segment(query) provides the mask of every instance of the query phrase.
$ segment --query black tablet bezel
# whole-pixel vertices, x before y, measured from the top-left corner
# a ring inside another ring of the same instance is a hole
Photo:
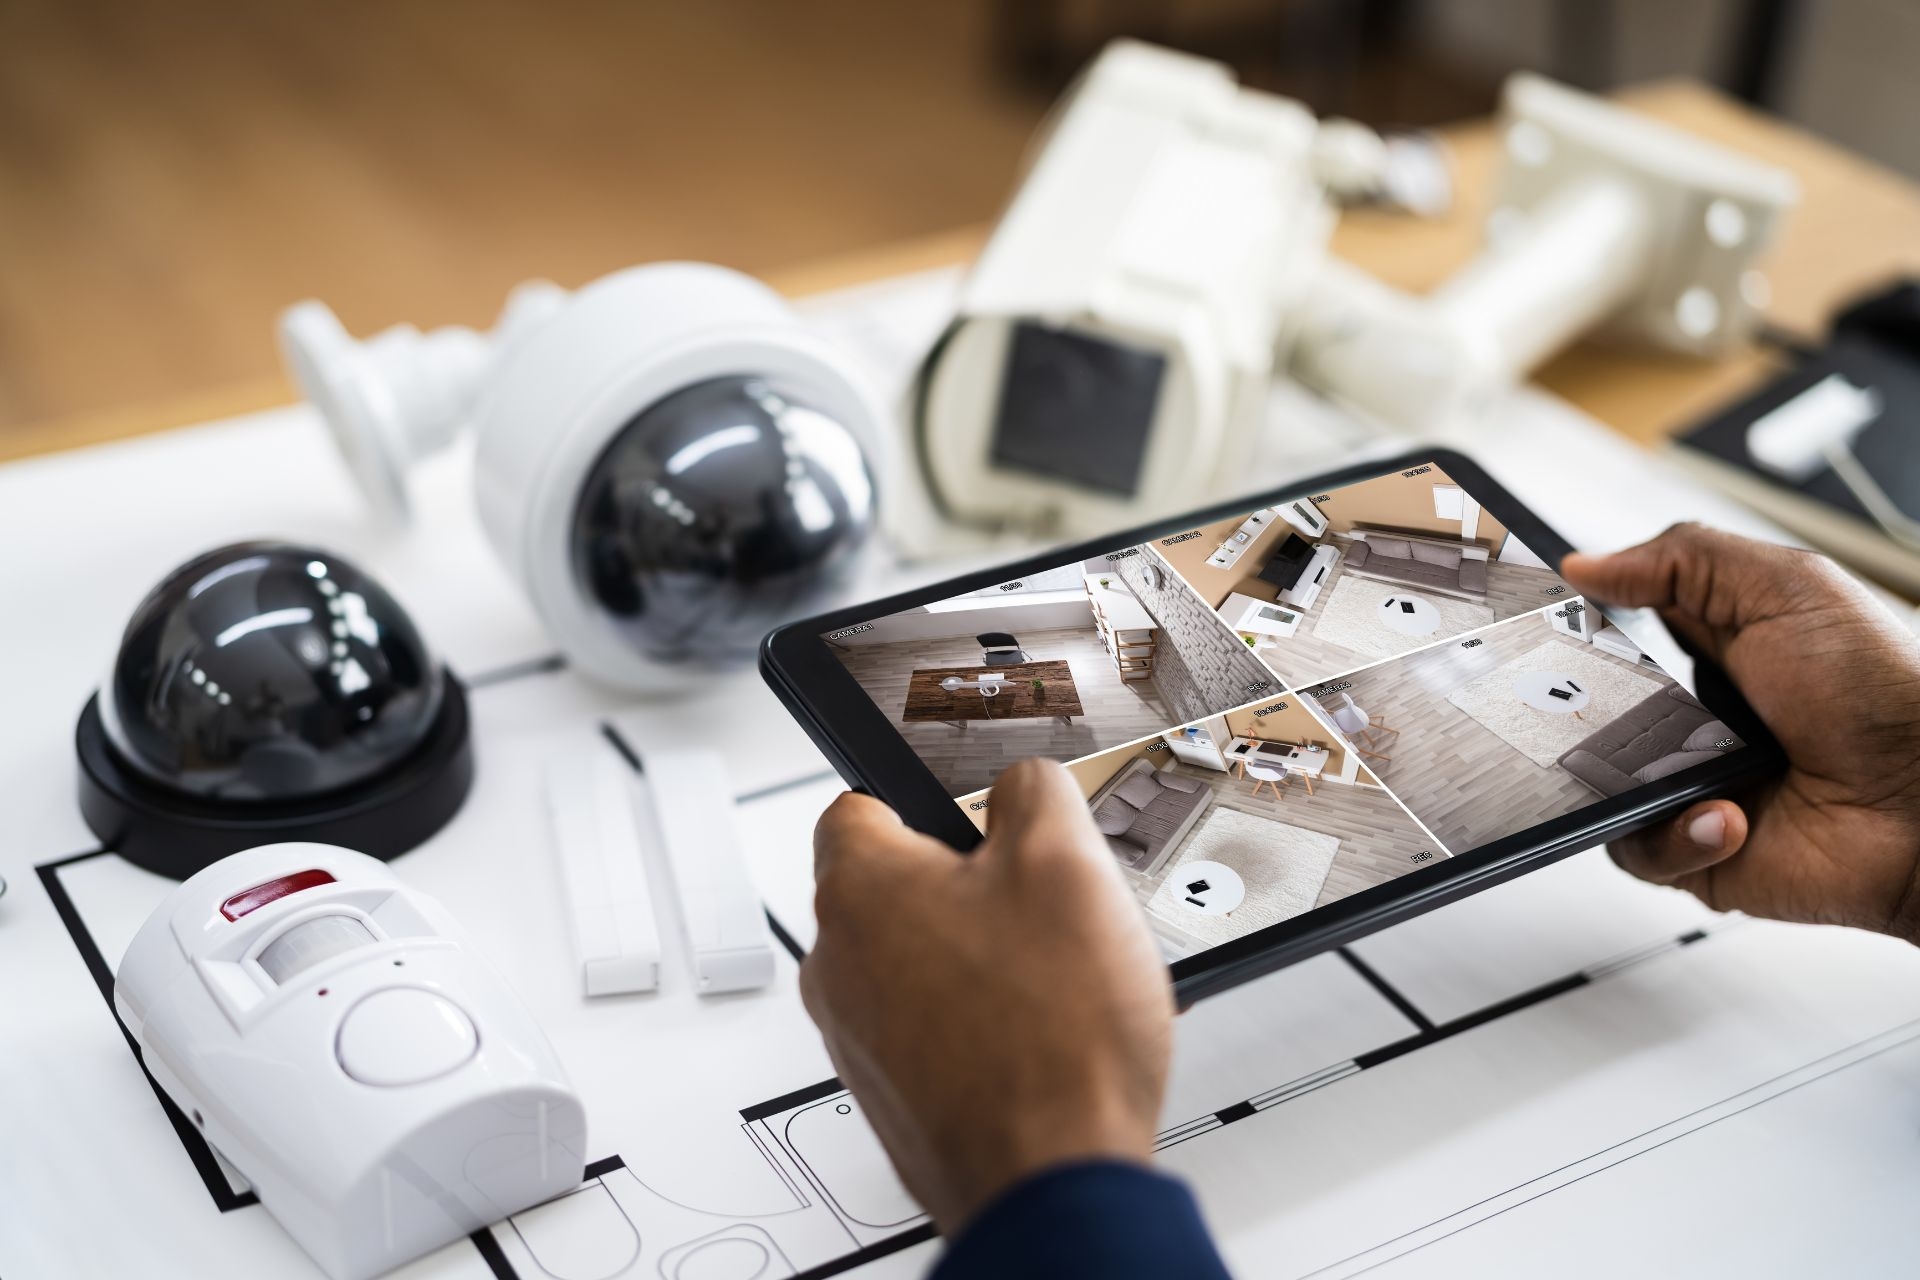
[[[1469,458],[1449,450],[1429,449],[1364,462],[1106,537],[1049,551],[783,626],[766,636],[761,652],[761,674],[845,780],[893,807],[909,825],[965,853],[983,837],[837,657],[824,637],[834,630],[1145,542],[1259,508],[1428,464],[1439,468],[1542,559],[1556,565],[1572,546]],[[1745,748],[1446,859],[1172,964],[1171,974],[1183,1005],[1332,948],[1651,823],[1697,800],[1761,781],[1785,766],[1779,746],[1724,674],[1696,654],[1696,688],[1703,702],[1746,742]]]

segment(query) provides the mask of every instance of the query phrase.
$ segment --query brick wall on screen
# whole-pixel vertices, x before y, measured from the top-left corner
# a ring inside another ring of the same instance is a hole
[[[1159,645],[1154,658],[1154,683],[1182,723],[1203,719],[1280,689],[1272,674],[1150,548],[1143,547],[1140,554],[1117,562],[1113,568],[1159,624]],[[1155,589],[1147,579],[1145,569],[1150,562],[1161,567],[1164,585]]]

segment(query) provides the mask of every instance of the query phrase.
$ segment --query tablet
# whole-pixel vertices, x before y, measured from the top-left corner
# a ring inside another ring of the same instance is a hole
[[[780,628],[762,646],[763,675],[848,782],[893,806],[911,826],[967,851],[992,827],[992,780],[1007,764],[1032,755],[1061,761],[1077,783],[1102,840],[1143,907],[1185,1002],[1197,999],[1667,816],[1701,797],[1749,785],[1783,766],[1779,749],[1725,677],[1702,660],[1684,685],[1651,654],[1681,652],[1655,619],[1611,615],[1564,583],[1552,568],[1571,547],[1463,455],[1426,450],[1325,475],[1286,488]]]

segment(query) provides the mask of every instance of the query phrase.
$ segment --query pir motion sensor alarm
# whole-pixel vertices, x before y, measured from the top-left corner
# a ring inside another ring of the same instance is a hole
[[[262,1203],[333,1280],[363,1280],[578,1186],[584,1173],[585,1113],[545,1035],[514,991],[470,949],[462,932],[435,900],[402,884],[383,863],[356,852],[319,844],[279,844],[235,854],[180,884],[140,929],[119,966],[114,1005],[158,1085],[210,1144],[250,1182]]]
[[[588,675],[614,687],[661,694],[697,686],[689,671],[735,669],[751,663],[760,639],[774,624],[828,607],[856,570],[875,519],[874,475],[886,444],[883,411],[843,353],[807,329],[778,294],[748,276],[704,263],[658,263],[617,272],[571,292],[543,282],[516,289],[492,334],[452,326],[424,334],[405,324],[356,342],[321,302],[303,302],[284,313],[280,325],[285,362],[331,432],[369,504],[395,522],[407,518],[406,470],[469,426],[476,438],[475,491],[487,538],[570,661]]]

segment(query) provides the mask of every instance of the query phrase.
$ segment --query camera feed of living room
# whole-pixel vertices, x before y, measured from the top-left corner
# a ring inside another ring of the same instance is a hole
[[[1154,549],[1289,688],[1324,679],[1532,611],[1570,591],[1555,573],[1438,466],[1421,465],[1314,495],[1303,496],[1157,541]]]
[[[1596,608],[1577,596],[1452,641],[1396,657],[1303,690],[1361,751],[1366,764],[1445,846],[1457,854],[1741,748],[1743,742]]]
[[[1299,697],[1288,695],[1249,705],[1068,764],[1099,830],[1170,958],[1189,955],[1442,860],[1448,852],[1407,813],[1364,760],[1362,752],[1323,722]],[[961,797],[961,808],[985,831],[991,827],[990,794]]]
[[[830,632],[824,639],[845,667],[951,795],[983,790],[1008,764],[1035,756],[1068,762],[1279,692],[1273,675],[1159,559],[1132,547]]]

